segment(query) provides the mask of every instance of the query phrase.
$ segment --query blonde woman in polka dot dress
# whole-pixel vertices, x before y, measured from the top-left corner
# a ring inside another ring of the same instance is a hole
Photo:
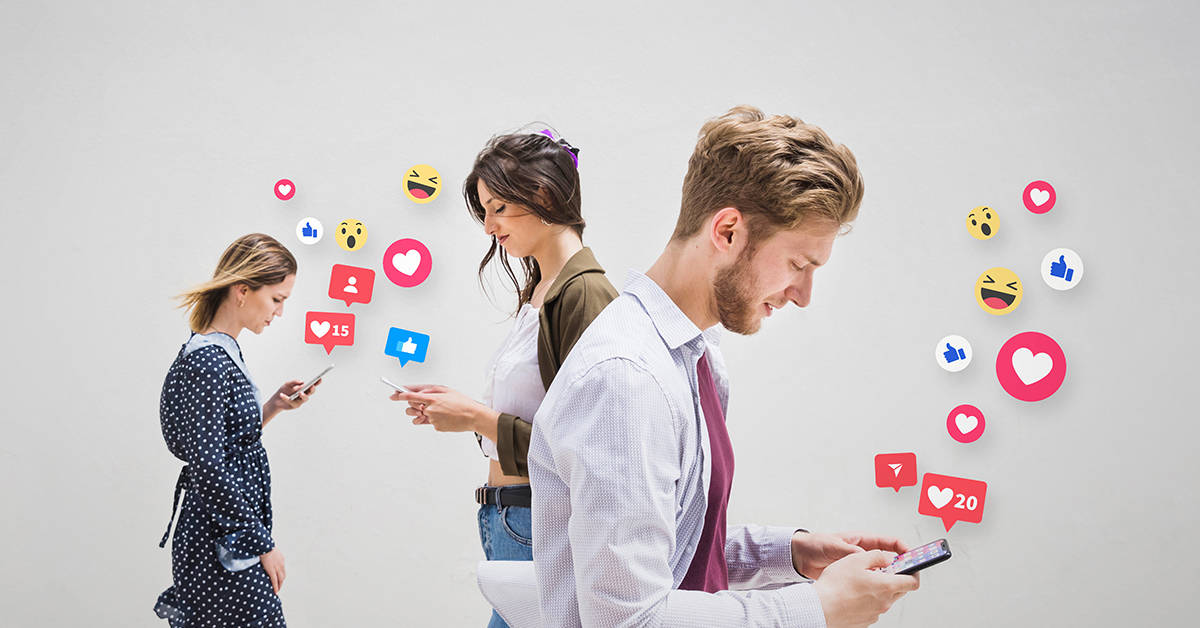
[[[171,546],[173,585],[160,595],[154,611],[173,628],[286,626],[278,593],[285,579],[284,558],[271,537],[270,469],[261,438],[262,428],[282,410],[294,409],[306,402],[316,385],[301,393],[294,402],[286,398],[304,384],[299,379],[284,383],[264,405],[249,374],[236,339],[245,328],[259,335],[282,310],[295,282],[297,263],[292,254],[273,237],[252,233],[233,242],[222,255],[212,280],[182,295],[182,307],[188,308],[192,333],[168,371],[161,393],[160,422],[169,451],[186,464],[177,481],[174,510],[185,493]],[[170,533],[170,522],[160,545],[164,547]]]

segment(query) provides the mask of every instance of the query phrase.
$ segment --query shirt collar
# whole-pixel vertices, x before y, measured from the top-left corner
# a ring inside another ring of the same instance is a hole
[[[221,346],[250,383],[256,399],[260,399],[260,392],[243,360],[239,345],[233,337],[223,332],[214,332],[207,334],[193,333],[183,350],[185,356],[202,347],[212,345]]]
[[[623,291],[637,298],[651,319],[661,337],[671,350],[675,350],[693,341],[702,336],[716,345],[719,332],[718,325],[703,332],[686,316],[656,282],[638,271],[629,270]]]
[[[721,334],[723,327],[719,324],[717,324],[703,331],[703,335],[708,343],[715,346],[720,346]]]

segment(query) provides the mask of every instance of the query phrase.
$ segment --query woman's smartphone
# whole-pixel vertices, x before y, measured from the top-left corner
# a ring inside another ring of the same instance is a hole
[[[334,368],[334,364],[332,363],[314,377],[312,378],[299,389],[295,392],[288,396],[288,399],[292,401],[298,399],[301,393],[307,391],[319,380],[326,374]]]
[[[890,566],[883,568],[883,572],[901,575],[909,575],[949,559],[951,554],[948,544],[945,539],[941,539],[903,553],[896,557]]]
[[[405,387],[396,384],[390,381],[386,378],[381,376],[380,378],[382,382],[390,386],[399,392],[405,392],[410,393],[415,391]]]

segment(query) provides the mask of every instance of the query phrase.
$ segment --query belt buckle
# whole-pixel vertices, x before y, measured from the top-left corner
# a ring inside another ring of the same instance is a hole
[[[477,487],[475,490],[475,500],[478,504],[482,505],[486,505],[486,487]]]

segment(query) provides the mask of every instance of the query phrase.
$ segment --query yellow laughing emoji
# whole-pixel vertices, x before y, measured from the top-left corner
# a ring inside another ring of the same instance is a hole
[[[365,224],[358,220],[352,219],[348,219],[340,222],[335,231],[335,239],[339,246],[347,251],[354,251],[360,249],[364,246],[368,236],[368,232]]]
[[[437,170],[431,166],[423,164],[411,167],[404,178],[403,187],[405,195],[415,203],[427,203],[432,201],[439,195],[441,187],[440,176]]]
[[[980,276],[975,285],[975,296],[980,307],[986,312],[996,315],[1006,314],[1016,309],[1021,302],[1023,291],[1019,278],[1014,271],[1002,267],[996,267],[988,270]]]
[[[979,206],[970,211],[967,217],[966,226],[969,234],[974,238],[978,240],[986,240],[991,238],[996,232],[998,228],[998,216],[994,210],[987,206]]]

